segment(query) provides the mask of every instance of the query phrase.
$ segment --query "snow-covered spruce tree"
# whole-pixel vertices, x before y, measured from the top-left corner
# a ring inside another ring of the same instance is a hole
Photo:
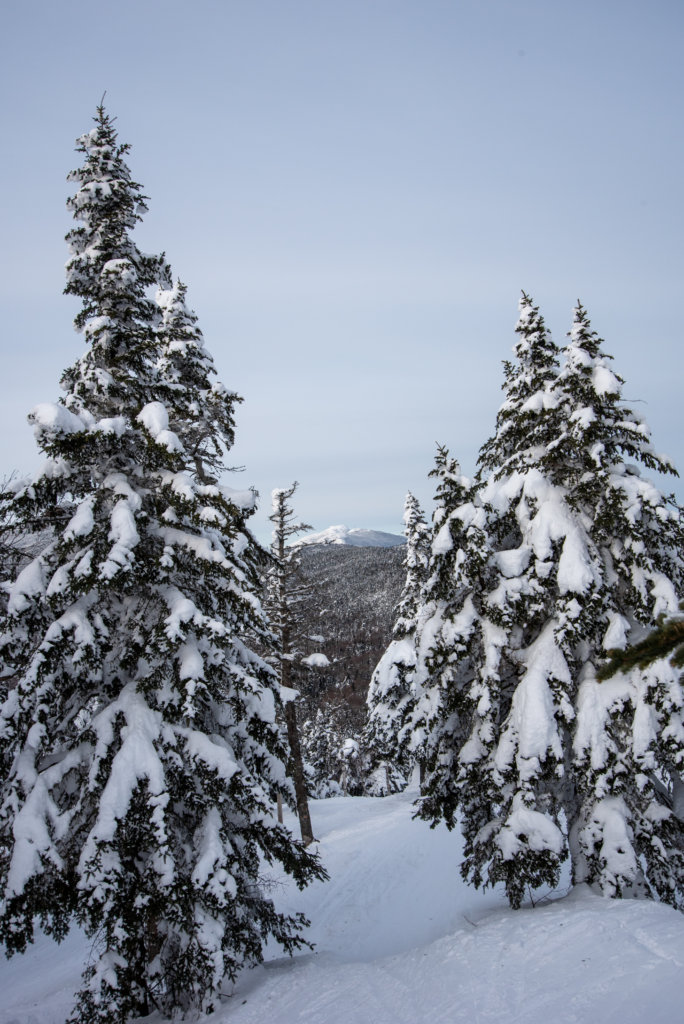
[[[298,646],[302,638],[301,602],[308,589],[302,573],[300,552],[287,541],[301,532],[313,529],[307,524],[295,521],[294,511],[290,503],[298,485],[296,480],[289,489],[275,489],[272,493],[272,512],[269,519],[273,524],[273,539],[271,549],[273,564],[266,575],[266,594],[265,603],[270,623],[275,635],[275,657],[284,704],[284,710],[290,753],[290,773],[294,783],[298,818],[303,843],[308,846],[314,839],[308,804],[307,787],[302,756],[292,672],[293,663],[303,655]]]
[[[140,189],[130,178],[110,117],[99,107],[94,129],[79,140],[84,166],[72,175],[79,189],[69,204],[79,225],[68,236],[67,291],[84,300],[76,321],[89,346],[62,378],[65,396],[59,404],[38,406],[32,413],[38,444],[48,458],[35,480],[15,493],[14,507],[19,520],[32,528],[51,527],[52,539],[10,588],[0,647],[0,656],[17,678],[0,711],[0,936],[10,954],[32,942],[36,918],[45,931],[61,939],[75,918],[96,941],[73,1020],[83,1024],[119,1024],[158,1008],[163,1014],[213,1008],[223,979],[261,957],[263,942],[271,934],[289,951],[299,946],[301,918],[281,915],[259,888],[260,858],[279,861],[302,885],[321,869],[273,818],[277,793],[290,794],[276,714],[277,688],[273,672],[244,642],[267,631],[257,595],[259,553],[245,525],[255,500],[207,481],[206,464],[219,473],[218,453],[230,444],[234,396],[209,384],[200,352],[191,369],[164,369],[180,353],[169,344],[169,321],[146,293],[155,282],[170,290],[163,259],[141,256],[129,234],[140,214]],[[207,388],[225,403],[220,414],[204,411]]]
[[[411,746],[420,766],[421,784],[420,814],[430,821],[445,820],[449,828],[454,827],[456,810],[463,796],[459,782],[458,755],[466,737],[467,707],[464,701],[469,689],[474,683],[474,667],[478,661],[487,627],[481,623],[480,608],[481,595],[487,588],[489,576],[485,514],[473,483],[461,473],[459,464],[442,445],[438,450],[431,476],[437,479],[431,548],[426,581],[422,589],[421,604],[416,613],[416,668],[414,676],[414,704],[410,720]]]
[[[343,795],[347,796],[359,796],[364,795],[369,769],[368,759],[358,739],[353,736],[346,736],[339,750],[338,756],[341,767],[339,782]]]
[[[667,793],[667,772],[681,751],[681,696],[673,691],[671,678],[664,679],[659,698],[650,698],[648,685],[616,693],[595,681],[594,668],[605,648],[622,641],[627,631],[671,606],[681,578],[679,513],[623,461],[626,454],[653,468],[658,461],[647,445],[647,430],[620,401],[620,383],[600,355],[580,346],[577,319],[563,372],[557,377],[557,353],[535,306],[523,295],[515,364],[506,364],[505,401],[497,420],[497,432],[481,451],[479,494],[487,513],[490,581],[480,591],[480,645],[469,652],[472,684],[460,687],[459,717],[468,737],[456,754],[452,785],[433,791],[423,803],[422,814],[452,821],[455,807],[461,806],[465,841],[464,875],[477,884],[503,881],[512,904],[518,906],[527,887],[557,884],[560,865],[570,851],[574,880],[592,882],[609,895],[643,890],[678,903],[682,880],[678,826],[661,799]],[[447,732],[443,714],[435,728]]]
[[[385,767],[387,793],[393,791],[395,782],[407,777],[413,762],[411,747],[411,724],[415,692],[413,681],[416,659],[415,645],[416,615],[421,603],[421,591],[426,579],[430,550],[430,532],[417,499],[409,491],[405,501],[404,518],[406,541],[406,553],[404,561],[406,579],[398,606],[391,641],[374,671],[367,696],[368,715],[363,743],[377,769]]]
[[[544,473],[542,458],[560,432],[563,414],[553,388],[558,373],[558,351],[538,310],[527,295],[522,294],[514,362],[505,363],[504,402],[498,413],[495,434],[481,449],[478,483],[479,500],[486,509],[489,580],[479,588],[480,641],[471,658],[472,684],[464,689],[461,715],[466,737],[458,756],[456,799],[461,801],[464,841],[463,875],[477,884],[503,882],[511,904],[518,907],[527,888],[546,884],[554,888],[568,850],[562,822],[568,796],[567,760],[573,718],[571,657],[575,641],[576,591],[598,585],[599,570],[595,563],[576,579],[575,570],[592,562],[585,554],[588,542],[580,524],[576,523],[563,493]]]
[[[334,705],[329,702],[316,708],[314,713],[302,722],[301,745],[309,795],[315,799],[342,794],[339,784],[340,767],[337,755],[343,743],[343,737],[340,732]]]
[[[302,728],[302,749],[311,797],[318,798],[337,795],[379,795],[377,780],[370,764],[370,759],[363,747],[363,738],[355,729],[353,710],[342,697],[325,701],[314,714],[304,721]]]
[[[564,367],[555,389],[563,405],[565,429],[548,457],[563,466],[569,502],[600,555],[601,583],[598,606],[590,607],[582,597],[583,664],[579,676],[574,752],[578,808],[570,829],[574,881],[595,883],[608,895],[647,894],[684,908],[684,809],[682,775],[684,767],[684,695],[678,668],[662,655],[643,668],[638,665],[609,680],[597,681],[596,672],[606,651],[635,643],[664,616],[676,614],[684,582],[682,511],[643,476],[639,464],[662,473],[674,473],[672,465],[653,450],[647,425],[622,399],[622,380],[613,371],[583,307],[577,303]]]

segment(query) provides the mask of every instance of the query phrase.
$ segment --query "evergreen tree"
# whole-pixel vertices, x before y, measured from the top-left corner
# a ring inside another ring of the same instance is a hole
[[[631,671],[611,681],[599,682],[595,672],[608,649],[623,648],[656,626],[660,616],[676,614],[684,580],[682,518],[680,509],[643,476],[639,464],[664,473],[675,471],[668,461],[654,453],[647,424],[622,401],[622,379],[614,373],[582,305],[577,303],[565,363],[556,388],[565,411],[565,426],[554,455],[565,466],[571,506],[588,526],[588,533],[600,554],[602,587],[593,606],[582,605],[582,632],[586,645],[577,702],[574,754],[579,804],[570,831],[574,880],[597,883],[606,894],[645,893],[682,907],[684,903],[684,817],[681,797],[684,762],[684,698],[678,671],[663,657],[641,671]]]
[[[527,887],[556,886],[567,851],[563,820],[572,791],[566,763],[574,713],[572,703],[572,660],[578,591],[588,603],[599,576],[595,553],[589,552],[587,534],[573,516],[562,488],[556,486],[546,470],[545,455],[560,432],[563,415],[554,387],[558,369],[558,351],[536,306],[522,293],[514,363],[505,363],[504,402],[497,417],[496,432],[481,450],[478,480],[479,499],[486,508],[489,580],[480,588],[479,613],[482,640],[473,656],[473,682],[465,697],[467,738],[459,754],[458,789],[462,798],[465,847],[463,874],[475,883],[503,881],[512,906],[519,905]]]
[[[472,604],[469,642],[463,651],[460,630],[446,636],[445,648],[457,665],[444,700],[428,671],[442,653],[428,628],[420,658],[437,714],[430,728],[431,743],[438,751],[419,811],[426,817],[453,824],[456,808],[461,807],[465,840],[464,875],[477,884],[503,881],[512,905],[519,905],[527,887],[557,884],[560,866],[570,851],[574,880],[592,882],[608,895],[645,891],[678,904],[682,894],[680,826],[666,806],[670,773],[682,763],[681,697],[670,674],[611,689],[596,683],[594,668],[607,648],[624,643],[629,631],[676,607],[675,591],[682,583],[680,513],[624,459],[637,459],[650,468],[668,468],[649,448],[647,427],[621,402],[621,380],[611,372],[580,306],[562,372],[557,375],[557,352],[534,305],[523,294],[515,364],[506,364],[505,397],[493,438],[482,448],[477,498],[486,512],[486,545],[472,534],[461,539],[460,560],[481,570],[447,580],[446,598]]]
[[[412,741],[421,769],[421,797],[418,812],[429,821],[445,820],[449,828],[455,827],[457,809],[467,793],[459,776],[458,755],[467,738],[468,716],[467,696],[478,684],[481,688],[487,683],[476,676],[476,667],[488,633],[487,624],[482,621],[481,596],[486,591],[490,575],[488,568],[488,542],[485,512],[473,482],[463,475],[458,463],[444,447],[440,447],[431,474],[437,481],[428,577],[422,592],[422,604],[417,613],[417,663],[415,675],[415,705],[411,721]]]
[[[385,790],[373,769],[361,735],[355,727],[353,710],[343,698],[336,698],[326,701],[316,709],[315,714],[305,720],[302,729],[302,749],[310,793],[315,798],[334,796],[384,795]],[[390,773],[390,780],[394,780],[394,773]]]
[[[9,953],[23,950],[33,938],[34,920],[58,940],[75,918],[97,942],[73,1019],[81,1024],[115,1024],[146,1013],[212,1009],[223,978],[260,959],[264,940],[271,934],[290,952],[300,944],[301,916],[282,916],[259,888],[260,858],[279,861],[302,884],[322,870],[272,816],[277,793],[290,794],[276,715],[278,695],[273,671],[247,646],[246,637],[267,634],[257,595],[260,555],[245,525],[255,501],[210,481],[221,470],[217,453],[231,446],[234,394],[212,386],[214,408],[206,408],[208,361],[202,356],[191,315],[175,335],[183,289],[159,306],[147,296],[152,285],[171,288],[164,259],[142,256],[128,234],[141,215],[140,187],[132,182],[111,119],[100,106],[93,130],[78,140],[85,164],[70,177],[79,184],[70,206],[79,225],[68,236],[67,291],[83,299],[75,324],[86,333],[87,350],[63,376],[64,399],[37,407],[32,414],[38,443],[47,458],[35,480],[14,494],[13,511],[27,529],[51,528],[51,539],[13,582],[3,623],[0,656],[17,678],[0,711],[0,935]]]
[[[301,558],[297,548],[287,544],[288,539],[311,528],[308,524],[294,521],[294,511],[290,503],[298,485],[296,481],[289,489],[277,489],[272,492],[272,513],[269,519],[274,525],[271,552],[274,562],[266,577],[266,607],[276,639],[275,649],[280,685],[283,692],[285,717],[290,751],[290,770],[294,783],[298,816],[303,844],[308,845],[314,840],[307,798],[307,788],[302,757],[295,696],[289,693],[293,682],[292,673],[293,663],[303,655],[298,646],[302,640],[300,607],[303,596],[308,592],[301,570]]]
[[[397,768],[401,778],[405,777],[411,767],[413,759],[411,748],[412,733],[411,722],[415,701],[415,689],[413,679],[416,662],[415,640],[416,616],[421,603],[421,590],[426,580],[430,549],[430,532],[417,499],[409,492],[406,497],[404,513],[406,552],[404,563],[406,579],[399,603],[391,641],[374,671],[367,696],[368,716],[363,743],[369,751],[376,766],[384,766],[388,777],[386,790],[391,791],[389,776],[393,775],[392,767]]]
[[[343,796],[364,796],[366,780],[369,768],[367,756],[363,750],[360,741],[354,736],[346,736],[338,752],[338,757],[341,767],[339,781]]]
[[[344,721],[346,717],[344,707],[338,702],[330,701],[316,708],[315,713],[303,722],[301,741],[309,792],[312,797],[318,799],[342,794],[340,783],[343,767],[341,755],[345,737]]]

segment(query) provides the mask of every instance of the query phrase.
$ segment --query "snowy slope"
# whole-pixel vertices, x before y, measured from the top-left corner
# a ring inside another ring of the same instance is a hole
[[[321,854],[332,878],[299,893],[280,878],[274,878],[274,897],[282,906],[303,909],[312,920],[309,936],[317,951],[288,959],[273,948],[266,964],[242,975],[223,1008],[205,1021],[215,1024],[507,1024],[672,1024],[683,1019],[681,982],[684,959],[684,917],[666,907],[646,902],[607,901],[584,890],[563,899],[514,912],[507,909],[499,893],[478,893],[465,886],[458,875],[459,843],[458,835],[411,820],[411,795],[404,794],[384,799],[340,798],[312,802],[312,816]],[[0,1024],[62,1024],[88,947],[83,939],[75,934],[60,948],[43,939],[24,957],[0,964]]]
[[[343,525],[336,525],[316,533],[310,534],[297,539],[293,546],[312,545],[341,545],[359,547],[392,547],[406,544],[404,536],[361,528],[349,528]]]

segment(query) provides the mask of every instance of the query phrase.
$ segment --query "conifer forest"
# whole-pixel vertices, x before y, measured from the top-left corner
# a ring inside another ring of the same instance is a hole
[[[60,397],[29,412],[43,468],[6,479],[0,497],[0,934],[9,973],[39,949],[72,950],[81,980],[53,1007],[0,1011],[0,1023],[124,1024],[184,1020],[364,1023],[474,1020],[479,1006],[494,1021],[632,1021],[630,976],[651,965],[655,984],[676,991],[668,973],[684,954],[684,617],[684,517],[666,485],[677,469],[660,454],[584,304],[570,300],[565,342],[556,344],[533,297],[522,291],[515,330],[503,345],[502,400],[471,477],[460,469],[458,436],[425,455],[435,501],[424,509],[407,483],[403,537],[393,546],[310,543],[295,481],[276,480],[270,497],[236,486],[230,470],[240,396],[230,389],[230,366],[216,366],[191,305],[192,282],[178,280],[164,252],[142,253],[132,236],[148,209],[112,115],[101,103],[90,129],[77,140],[78,167],[71,172],[65,293],[77,300],[81,353],[54,384]],[[523,970],[517,946],[537,957],[574,1017],[547,1002],[505,1011],[507,984]],[[488,980],[472,1006],[458,986],[473,963],[499,964],[504,948],[509,966]],[[619,924],[620,980],[612,990],[597,945]],[[262,545],[249,524],[258,502],[271,508],[272,544]],[[588,949],[596,960],[585,1001],[571,958]],[[449,984],[426,952],[436,942],[453,941]],[[437,1002],[425,1018],[411,1001],[423,983]],[[348,972],[383,957],[384,981]],[[391,1003],[400,977],[413,980],[401,1006]],[[652,1020],[676,1020],[665,996]],[[566,946],[554,946],[556,926],[566,922]],[[314,1002],[294,1002],[295,981]]]

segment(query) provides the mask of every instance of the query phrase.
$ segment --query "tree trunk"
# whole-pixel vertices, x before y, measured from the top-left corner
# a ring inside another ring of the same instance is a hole
[[[295,789],[297,812],[299,820],[302,840],[305,846],[309,845],[314,839],[309,810],[308,801],[295,704],[293,700],[286,700],[284,707],[285,716],[291,759],[291,772]],[[291,676],[291,662],[284,658],[281,664],[281,682],[284,687],[290,688]],[[289,630],[283,630],[283,649],[289,653]]]
[[[314,839],[309,810],[306,783],[303,765],[295,705],[293,701],[285,703],[285,714],[292,764],[292,775],[295,789],[297,812],[300,824],[301,836],[305,846],[310,844]]]
[[[279,501],[274,504],[274,513],[270,518],[275,525],[274,543],[271,549],[276,558],[278,569],[276,607],[279,623],[279,659],[280,681],[283,690],[291,690],[292,621],[289,603],[285,540],[294,533],[311,528],[304,524],[288,525],[291,510],[284,499],[291,497],[297,486],[296,481],[289,491],[274,492],[274,496],[279,495]],[[314,839],[310,816],[295,704],[293,700],[288,699],[289,694],[284,694],[284,709],[290,752],[289,770],[294,783],[297,810],[303,844],[307,847]]]

